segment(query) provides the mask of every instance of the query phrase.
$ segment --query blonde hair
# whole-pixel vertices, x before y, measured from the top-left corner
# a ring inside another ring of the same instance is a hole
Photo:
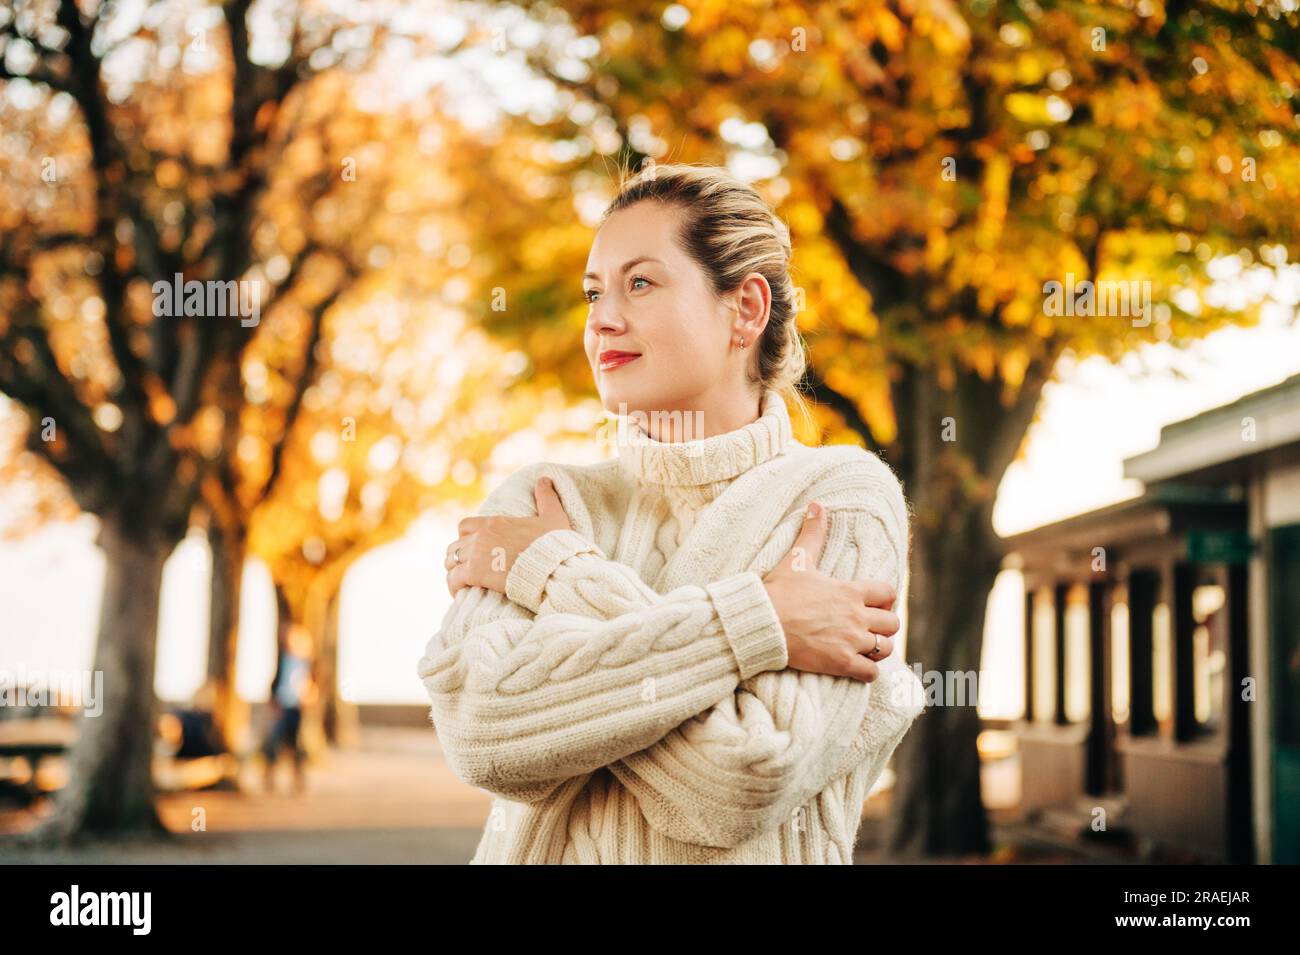
[[[793,285],[788,271],[792,251],[789,229],[755,190],[721,167],[686,163],[655,165],[651,159],[631,178],[624,169],[618,195],[601,215],[602,225],[613,213],[649,199],[680,210],[682,218],[677,243],[706,274],[716,297],[736,291],[749,273],[758,272],[767,280],[771,293],[769,321],[758,342],[757,379],[749,379],[765,388],[773,388],[794,404],[806,421],[812,421],[808,403],[799,387],[807,367],[804,344],[797,328]]]

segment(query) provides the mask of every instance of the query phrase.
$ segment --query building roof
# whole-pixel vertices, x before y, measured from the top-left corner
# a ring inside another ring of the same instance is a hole
[[[1117,545],[1179,533],[1187,527],[1208,524],[1232,526],[1245,520],[1246,506],[1235,488],[1207,488],[1173,484],[1152,488],[1145,494],[1003,537],[1010,550],[1030,552],[1041,550],[1050,551],[1073,547],[1086,549],[1099,545]]]
[[[1235,401],[1163,427],[1157,447],[1124,460],[1124,476],[1139,479],[1148,484],[1178,478],[1209,475],[1216,467],[1287,447],[1300,448],[1300,375],[1295,375],[1276,385],[1247,395]]]

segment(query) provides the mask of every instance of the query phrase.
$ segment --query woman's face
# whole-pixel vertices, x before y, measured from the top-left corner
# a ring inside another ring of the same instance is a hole
[[[737,387],[743,380],[743,364],[731,347],[736,304],[714,297],[704,272],[679,246],[675,238],[679,211],[656,201],[643,201],[613,214],[599,229],[590,251],[582,288],[590,306],[583,344],[605,408],[614,414],[700,406],[717,390]]]

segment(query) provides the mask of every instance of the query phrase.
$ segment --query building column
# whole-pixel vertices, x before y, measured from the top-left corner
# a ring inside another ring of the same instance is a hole
[[[1090,685],[1090,729],[1087,746],[1085,773],[1085,790],[1094,795],[1103,795],[1116,790],[1114,722],[1112,711],[1112,646],[1111,613],[1114,583],[1108,578],[1088,582]]]
[[[1247,524],[1250,537],[1259,544],[1248,563],[1248,672],[1254,678],[1255,698],[1248,708],[1250,718],[1252,811],[1255,855],[1258,864],[1273,864],[1273,814],[1272,715],[1271,698],[1272,676],[1270,646],[1268,535],[1264,488],[1266,476],[1261,469],[1251,475],[1247,483]]]
[[[1173,626],[1171,643],[1173,723],[1173,739],[1178,742],[1192,741],[1197,735],[1194,704],[1194,657],[1193,648],[1195,624],[1192,595],[1196,584],[1196,565],[1179,560],[1172,564],[1173,585],[1171,610]]]
[[[1249,616],[1247,602],[1248,566],[1245,562],[1228,564],[1226,604],[1228,637],[1226,642],[1228,658],[1225,682],[1225,731],[1227,735],[1229,786],[1228,798],[1229,858],[1233,864],[1253,864],[1256,857],[1253,838],[1251,729],[1249,723],[1254,705],[1243,700],[1243,683],[1250,674],[1248,659]]]
[[[1066,650],[1065,629],[1065,617],[1069,587],[1067,583],[1058,583],[1052,588],[1053,598],[1055,664],[1054,680],[1055,684],[1055,723],[1059,725],[1067,725],[1069,721],[1066,712],[1065,689]]]
[[[1135,737],[1149,735],[1155,732],[1157,727],[1154,715],[1153,682],[1153,616],[1158,594],[1158,577],[1152,570],[1135,570],[1130,571],[1128,587],[1130,662],[1130,706],[1129,733]]]
[[[1026,575],[1024,579],[1025,592],[1024,599],[1024,722],[1033,723],[1035,714],[1033,696],[1034,650],[1033,646],[1034,640],[1033,630],[1034,616],[1034,588],[1031,584],[1031,578]]]

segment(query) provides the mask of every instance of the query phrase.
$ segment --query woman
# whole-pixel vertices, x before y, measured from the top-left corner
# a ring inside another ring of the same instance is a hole
[[[804,372],[789,280],[789,232],[756,192],[717,168],[670,164],[630,181],[607,210],[590,251],[583,292],[590,306],[584,344],[604,406],[631,424],[611,461],[586,467],[541,463],[512,474],[461,527],[445,563],[454,603],[417,668],[432,701],[431,716],[449,763],[460,778],[497,796],[473,863],[851,863],[864,797],[921,708],[919,679],[892,650],[900,619],[889,609],[907,579],[908,512],[899,481],[879,458],[855,446],[807,447],[794,440],[784,399]]]

